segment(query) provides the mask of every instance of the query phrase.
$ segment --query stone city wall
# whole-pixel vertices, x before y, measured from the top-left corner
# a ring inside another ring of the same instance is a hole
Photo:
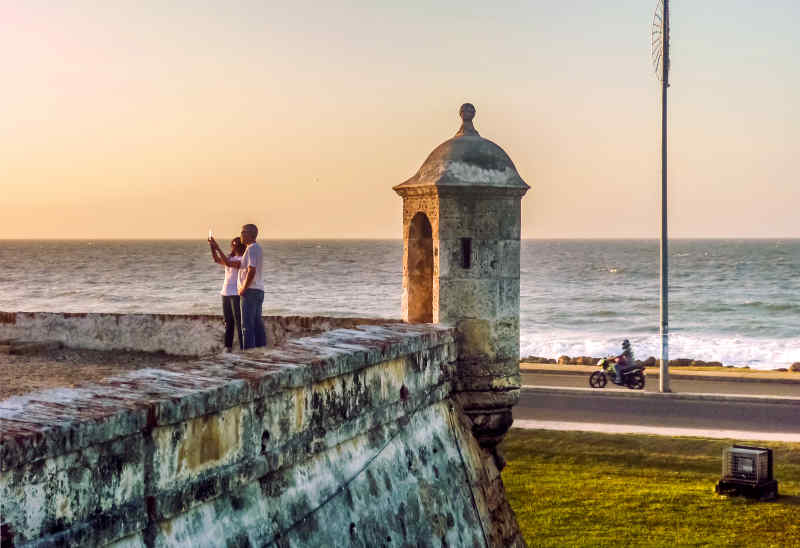
[[[175,355],[199,356],[223,350],[224,326],[222,316],[211,315],[88,313],[9,312],[0,312],[0,340],[15,339],[40,342],[49,341],[59,342],[68,347],[98,350],[123,350],[165,353]],[[336,328],[351,328],[357,325],[372,325],[392,323],[392,320],[368,318],[303,316],[264,316],[264,322],[270,346],[279,345],[288,339],[322,332]]]
[[[114,546],[523,546],[493,458],[477,445],[468,420],[450,397],[457,350],[451,327],[389,323],[382,325],[361,325],[288,340],[276,348],[258,349],[239,354],[210,355],[191,362],[133,372],[74,388],[52,389],[0,401],[0,525],[3,546],[109,545]],[[58,332],[67,334],[68,315],[52,315]],[[118,315],[120,325],[147,325],[140,315],[133,319]],[[211,337],[210,320],[199,318],[197,330]],[[151,325],[173,321],[154,315]],[[194,324],[175,321],[188,334]]]

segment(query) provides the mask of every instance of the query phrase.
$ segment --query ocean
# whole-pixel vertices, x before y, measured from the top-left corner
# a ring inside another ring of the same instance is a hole
[[[782,368],[800,360],[800,240],[676,240],[670,242],[670,357],[697,359],[762,369]],[[637,359],[659,355],[659,246],[657,240],[523,240],[521,260],[521,355],[549,357],[589,355],[596,356],[618,353],[622,338],[630,339]],[[212,262],[206,241],[0,241],[0,311],[195,313],[221,313],[219,293],[224,270]],[[400,317],[402,258],[401,240],[263,240],[266,265],[264,314]]]

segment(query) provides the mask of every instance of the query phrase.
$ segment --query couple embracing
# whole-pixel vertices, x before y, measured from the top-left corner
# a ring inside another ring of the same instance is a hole
[[[225,268],[225,278],[221,292],[225,325],[225,336],[224,343],[227,350],[232,351],[234,332],[237,332],[241,349],[266,346],[266,335],[262,317],[262,307],[264,298],[263,267],[263,252],[261,247],[256,241],[258,230],[255,224],[246,224],[242,228],[240,237],[234,238],[231,242],[231,252],[226,255],[212,236],[208,237],[213,260]]]

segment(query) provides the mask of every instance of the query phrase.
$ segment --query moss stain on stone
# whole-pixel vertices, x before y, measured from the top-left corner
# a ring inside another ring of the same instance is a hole
[[[241,407],[236,407],[219,414],[208,415],[188,421],[184,437],[179,447],[178,456],[178,474],[184,471],[199,472],[218,462],[230,453],[238,449],[241,443],[240,425],[241,419]]]

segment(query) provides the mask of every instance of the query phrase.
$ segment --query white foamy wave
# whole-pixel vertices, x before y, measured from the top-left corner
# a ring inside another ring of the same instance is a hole
[[[674,333],[669,336],[669,359],[686,358],[707,361],[719,361],[726,365],[747,366],[757,369],[773,369],[785,367],[800,360],[800,337],[785,339],[762,339],[724,335],[714,336],[703,336]],[[562,355],[573,356],[603,356],[621,353],[620,342],[626,338],[630,339],[636,358],[643,359],[660,354],[661,340],[659,334],[632,336],[621,333],[593,334],[562,331],[542,334],[521,334],[521,356],[534,356],[556,358]]]

